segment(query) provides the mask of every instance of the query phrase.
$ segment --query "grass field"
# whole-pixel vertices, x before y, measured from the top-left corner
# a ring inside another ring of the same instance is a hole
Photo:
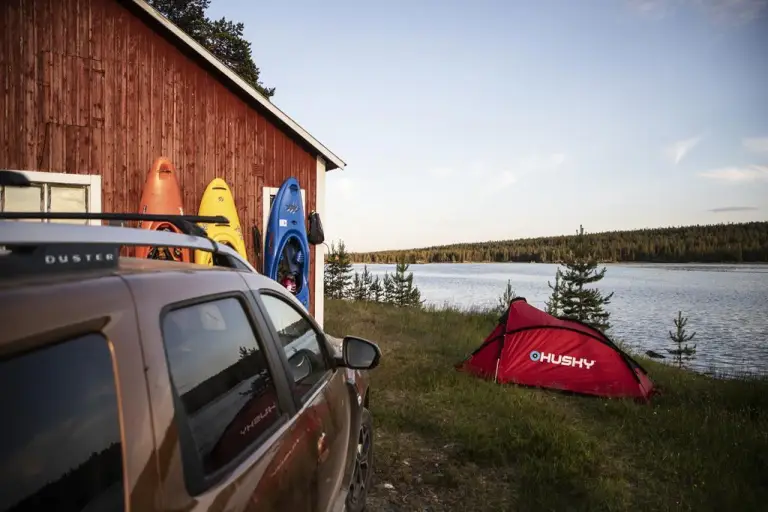
[[[329,301],[326,306],[326,331],[337,336],[352,334],[376,341],[384,352],[381,365],[373,371],[371,403],[375,426],[375,487],[369,500],[369,511],[584,510],[768,510],[768,377],[718,380],[640,359],[661,391],[648,406],[630,401],[571,396],[549,391],[502,386],[455,371],[453,365],[479,345],[495,324],[494,316],[447,311],[417,311],[376,304]]]

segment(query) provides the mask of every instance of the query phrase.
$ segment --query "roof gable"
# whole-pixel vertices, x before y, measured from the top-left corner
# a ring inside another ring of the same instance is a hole
[[[338,168],[343,168],[347,165],[343,160],[316,139],[296,122],[240,77],[205,48],[163,16],[155,9],[143,0],[119,0],[124,4],[135,8],[142,19],[154,30],[173,43],[187,48],[209,66],[213,67],[224,82],[240,91],[254,108],[262,112],[284,131],[293,135],[302,141],[309,151],[323,158],[326,163],[326,170],[332,170]]]

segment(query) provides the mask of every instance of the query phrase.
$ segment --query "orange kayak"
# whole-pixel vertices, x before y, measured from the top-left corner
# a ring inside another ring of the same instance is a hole
[[[157,214],[184,215],[182,194],[174,167],[170,160],[164,157],[159,157],[154,163],[147,175],[140,202],[139,213],[146,214]],[[136,248],[135,254],[137,258],[169,259],[179,261],[192,262],[189,249],[140,246]],[[176,226],[168,222],[160,221],[139,221],[139,228],[161,231],[181,232]]]

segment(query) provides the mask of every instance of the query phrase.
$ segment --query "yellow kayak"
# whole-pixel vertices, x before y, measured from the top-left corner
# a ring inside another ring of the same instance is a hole
[[[212,216],[221,215],[227,218],[230,222],[229,226],[217,224],[199,224],[207,233],[208,237],[220,243],[227,244],[247,259],[247,253],[239,219],[233,196],[227,183],[222,178],[214,178],[204,190],[198,213],[201,216]],[[212,258],[210,253],[203,251],[195,251],[195,263],[205,265],[212,265]]]

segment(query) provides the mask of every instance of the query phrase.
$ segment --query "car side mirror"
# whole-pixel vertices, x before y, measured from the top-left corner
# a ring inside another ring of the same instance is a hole
[[[352,369],[369,370],[375,368],[379,364],[381,356],[381,352],[378,346],[372,342],[358,337],[350,336],[345,336],[342,342],[342,366]]]
[[[312,372],[312,364],[311,360],[304,351],[299,351],[291,356],[288,360],[294,383],[299,383],[308,377]]]

